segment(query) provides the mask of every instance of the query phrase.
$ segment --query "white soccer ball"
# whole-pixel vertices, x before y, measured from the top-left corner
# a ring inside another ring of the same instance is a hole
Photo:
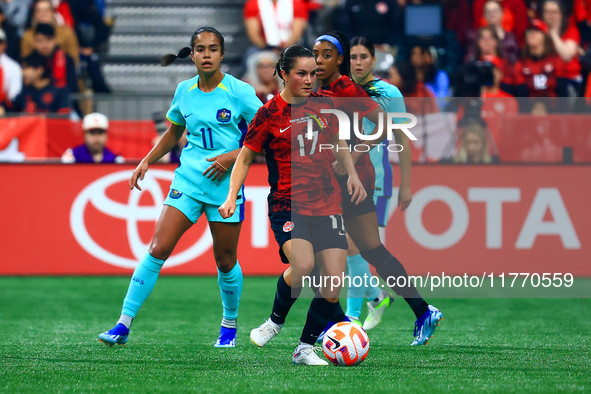
[[[322,345],[324,353],[327,359],[337,366],[351,366],[360,364],[367,356],[369,349],[369,339],[365,331],[360,325],[349,322],[339,322],[332,326],[325,334]]]

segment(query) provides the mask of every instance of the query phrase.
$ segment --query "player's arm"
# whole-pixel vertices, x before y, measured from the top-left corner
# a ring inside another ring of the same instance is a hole
[[[234,166],[231,173],[228,196],[226,200],[218,209],[221,216],[226,219],[230,217],[234,214],[236,207],[236,202],[237,196],[243,185],[248,173],[251,164],[258,153],[244,145],[240,150]]]
[[[401,129],[395,129],[394,134],[397,144],[401,145],[402,149],[399,153],[399,163],[401,175],[401,181],[398,198],[398,206],[400,206],[403,212],[409,205],[412,199],[412,195],[410,187],[411,159],[411,145],[408,137]]]
[[[349,195],[352,196],[351,201],[358,204],[367,198],[367,193],[362,184],[358,176],[347,142],[343,140],[338,140],[338,134],[334,135],[331,141],[333,147],[332,150],[335,157],[340,165],[344,167],[348,177],[347,186]],[[333,167],[337,164],[335,163]]]
[[[240,152],[240,148],[237,149],[205,160],[212,163],[202,174],[208,178],[212,178],[212,180],[221,180],[224,175],[230,168],[235,162]]]
[[[183,134],[186,126],[172,123],[168,129],[162,136],[157,143],[138,165],[129,180],[129,186],[131,190],[135,187],[139,190],[142,190],[138,183],[139,180],[143,180],[149,166],[150,165],[158,160],[174,148]]]

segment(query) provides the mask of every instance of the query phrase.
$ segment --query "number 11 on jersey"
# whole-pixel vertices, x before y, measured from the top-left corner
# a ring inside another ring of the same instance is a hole
[[[200,130],[202,135],[203,145],[205,149],[214,149],[213,143],[213,139],[212,130],[211,128],[204,129],[206,128],[201,128]],[[210,138],[208,140],[207,136],[208,137]],[[208,141],[209,143],[209,148],[208,145]]]

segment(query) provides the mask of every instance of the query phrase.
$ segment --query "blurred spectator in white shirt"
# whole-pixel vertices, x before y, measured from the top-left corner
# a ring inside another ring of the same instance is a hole
[[[22,71],[20,65],[5,54],[7,46],[7,40],[6,35],[3,30],[0,29],[0,115],[2,115],[6,109],[6,107],[11,105],[12,100],[22,91]]]

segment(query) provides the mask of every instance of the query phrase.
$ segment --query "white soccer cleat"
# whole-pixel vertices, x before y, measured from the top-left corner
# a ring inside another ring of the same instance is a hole
[[[269,340],[271,340],[274,336],[278,335],[281,330],[280,326],[272,322],[270,318],[264,323],[258,327],[253,329],[250,334],[250,339],[256,346],[261,347],[265,346]]]
[[[319,347],[314,347],[310,346],[302,347],[301,345],[296,348],[293,357],[293,363],[296,365],[329,365],[329,363],[319,357],[316,353],[316,351],[320,351],[322,349]]]
[[[382,290],[379,297],[377,302],[371,301],[367,302],[368,310],[368,314],[363,324],[363,328],[366,332],[376,327],[381,321],[383,315],[385,311],[389,306],[393,304],[394,298],[386,291]]]

